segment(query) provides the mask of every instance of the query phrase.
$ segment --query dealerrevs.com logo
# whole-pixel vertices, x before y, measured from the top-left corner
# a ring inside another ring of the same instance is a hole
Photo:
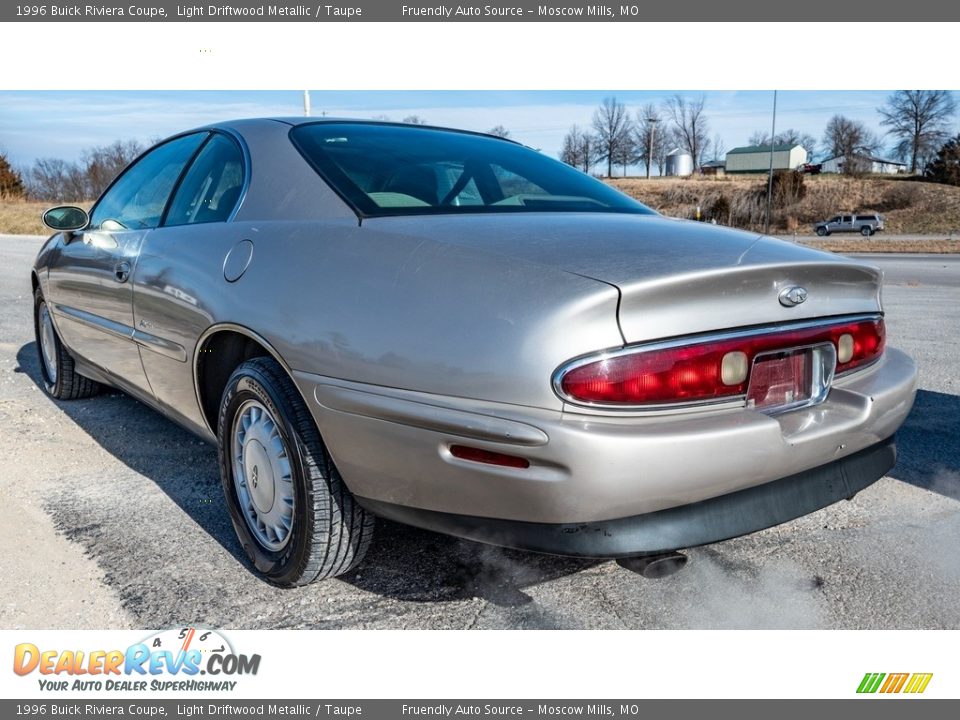
[[[13,671],[22,678],[36,674],[40,689],[46,691],[102,691],[141,692],[146,690],[169,691],[233,691],[238,683],[234,677],[256,675],[260,667],[261,655],[237,653],[228,639],[220,631],[199,627],[184,627],[164,631],[150,636],[121,650],[91,649],[87,650],[42,648],[28,642],[15,645]]]
[[[872,694],[876,693],[885,694],[920,694],[924,692],[933,677],[933,673],[868,673],[864,675],[856,691],[859,694]]]

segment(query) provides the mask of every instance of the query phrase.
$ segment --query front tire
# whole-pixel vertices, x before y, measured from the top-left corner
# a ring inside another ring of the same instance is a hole
[[[334,465],[305,404],[291,379],[273,358],[255,358],[240,365],[229,378],[222,399],[218,424],[219,462],[224,491],[233,526],[244,549],[259,572],[272,582],[284,586],[298,586],[347,573],[359,564],[371,543],[375,518],[359,506]]]
[[[45,391],[53,398],[61,400],[70,400],[86,398],[97,394],[100,389],[99,383],[76,372],[74,359],[63,345],[54,326],[50,309],[45,300],[41,290],[37,288],[34,294],[34,318],[35,336],[41,375]]]
[[[817,236],[822,237],[826,235],[827,235],[826,229],[822,227],[817,227],[816,232]]]

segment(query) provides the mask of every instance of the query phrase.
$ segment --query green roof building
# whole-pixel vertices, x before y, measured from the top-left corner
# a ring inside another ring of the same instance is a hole
[[[727,153],[725,167],[726,173],[761,173],[768,172],[770,168],[771,145],[757,145],[734,148]],[[780,170],[795,169],[808,162],[807,151],[800,145],[781,144],[773,147],[773,170]]]

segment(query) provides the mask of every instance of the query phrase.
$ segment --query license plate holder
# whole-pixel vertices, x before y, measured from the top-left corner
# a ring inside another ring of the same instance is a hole
[[[771,414],[815,405],[824,401],[828,395],[836,365],[836,350],[831,342],[818,345],[790,348],[764,353],[755,357],[752,365],[746,399],[747,407]]]

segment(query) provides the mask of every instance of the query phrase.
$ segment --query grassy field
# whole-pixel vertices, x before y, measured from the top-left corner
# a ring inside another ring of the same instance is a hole
[[[52,232],[41,223],[41,217],[44,211],[51,207],[54,203],[0,200],[0,234],[48,235]],[[78,202],[73,204],[88,210],[92,203],[88,202]]]
[[[40,220],[41,214],[51,205],[47,203],[0,200],[0,233],[11,234],[49,234],[50,231],[45,228]]]
[[[929,238],[919,239],[886,239],[878,235],[870,238],[862,238],[858,236],[851,236],[841,237],[833,236],[824,239],[805,237],[798,239],[798,244],[842,254],[857,253],[919,253],[960,254],[960,240],[940,239],[934,236]]]
[[[911,180],[881,177],[853,178],[830,175],[804,177],[805,194],[801,199],[773,210],[771,233],[794,235],[804,244],[840,252],[959,252],[960,222],[960,188]],[[725,214],[717,221],[752,230],[762,230],[766,179],[759,176],[734,176],[725,178],[615,178],[607,182],[665,215],[692,219],[699,205],[703,218],[710,218],[713,211],[723,207]],[[840,212],[876,211],[885,216],[885,233],[869,238],[841,236],[819,239],[801,237],[812,234],[811,224]],[[45,235],[49,233],[39,219],[50,203],[0,200],[0,233]],[[892,234],[930,235],[929,241],[889,240],[883,236]],[[89,208],[90,202],[81,202],[80,207]]]
[[[801,199],[774,210],[771,223],[773,233],[811,234],[813,223],[843,212],[877,211],[885,217],[885,232],[889,234],[932,234],[960,236],[960,187],[883,177],[854,178],[832,175],[804,177],[805,196]],[[639,178],[613,179],[608,181],[615,187],[666,215],[692,219],[699,205],[703,216],[709,218],[712,210],[719,205],[730,209],[735,220],[731,224],[754,230],[762,229],[765,204],[766,177],[758,176],[734,176],[723,178]]]

